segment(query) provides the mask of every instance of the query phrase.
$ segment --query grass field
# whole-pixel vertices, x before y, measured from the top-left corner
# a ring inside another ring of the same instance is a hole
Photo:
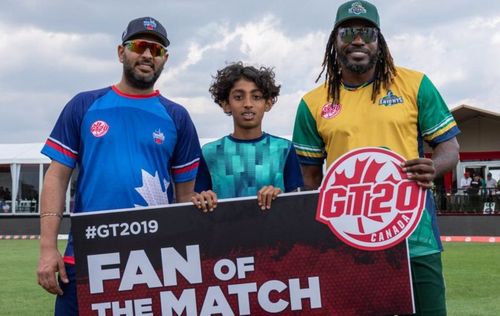
[[[447,286],[447,302],[449,315],[500,315],[500,244],[480,244],[446,243],[443,258],[445,275]],[[38,241],[14,240],[0,240],[0,315],[28,315],[52,315],[54,296],[46,293],[37,285],[35,274],[38,256]],[[63,247],[64,243],[59,244]]]

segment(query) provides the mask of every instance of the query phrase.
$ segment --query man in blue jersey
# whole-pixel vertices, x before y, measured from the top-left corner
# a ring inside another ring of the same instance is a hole
[[[122,36],[122,42],[117,49],[119,61],[123,64],[123,73],[120,82],[110,87],[78,94],[66,105],[41,152],[53,159],[45,177],[41,200],[41,225],[40,256],[38,270],[38,283],[50,293],[57,294],[55,315],[78,315],[76,292],[72,235],[63,258],[57,249],[57,236],[64,207],[67,187],[74,167],[79,168],[74,212],[90,212],[100,210],[129,208],[189,201],[194,191],[194,183],[201,153],[199,142],[194,125],[184,107],[165,98],[153,87],[168,58],[167,47],[169,42],[165,28],[156,20],[150,17],[131,20]],[[58,272],[60,281],[55,280]]]
[[[239,62],[230,65],[218,71],[214,81],[209,90],[215,103],[222,107],[226,114],[232,116],[234,129],[232,134],[203,146],[203,162],[200,166],[200,174],[197,180],[196,191],[201,192],[192,198],[193,203],[202,211],[213,210],[216,206],[218,198],[229,198],[249,196],[257,196],[259,205],[262,210],[269,209],[273,200],[282,192],[289,192],[295,190],[303,185],[302,177],[297,157],[292,143],[285,139],[268,134],[262,131],[262,122],[265,112],[269,111],[276,101],[279,94],[280,86],[275,84],[274,73],[270,68],[262,67],[258,69],[251,66],[246,66]]]

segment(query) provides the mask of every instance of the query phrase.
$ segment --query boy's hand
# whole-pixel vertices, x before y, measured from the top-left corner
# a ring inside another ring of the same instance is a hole
[[[191,198],[191,200],[196,207],[200,210],[206,213],[208,211],[212,212],[216,207],[217,205],[217,197],[216,193],[210,190],[206,191],[202,191],[201,193],[195,193]]]
[[[261,210],[263,210],[270,209],[272,201],[282,192],[280,188],[276,188],[270,185],[271,186],[265,186],[261,188],[258,192],[258,204],[261,208]]]

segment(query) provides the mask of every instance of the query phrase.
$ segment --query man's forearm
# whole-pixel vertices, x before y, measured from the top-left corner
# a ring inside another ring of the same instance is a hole
[[[57,217],[44,217],[40,219],[40,246],[41,250],[57,248],[57,237],[59,230],[61,218]]]
[[[432,158],[435,170],[435,177],[441,176],[455,167],[459,159],[459,145],[455,137],[447,141],[436,146],[433,153]]]
[[[314,190],[318,189],[321,184],[323,177],[322,166],[314,165],[303,165],[302,163],[301,167],[304,183],[304,189],[309,190]]]
[[[41,249],[48,248],[55,248],[57,245],[57,236],[59,231],[60,223],[65,207],[65,200],[67,188],[71,174],[71,169],[53,162],[46,174],[43,188],[41,198],[40,225],[40,245]]]

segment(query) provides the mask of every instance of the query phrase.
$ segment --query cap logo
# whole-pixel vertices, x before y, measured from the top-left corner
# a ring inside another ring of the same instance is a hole
[[[403,172],[400,165],[405,159],[399,155],[385,148],[373,147],[366,147],[353,150],[337,159],[329,168],[321,185],[317,208],[316,219],[327,225],[330,229],[340,240],[353,247],[364,250],[381,250],[389,248],[401,242],[413,232],[421,218],[424,209],[426,197],[426,190],[418,186],[416,182],[408,179],[407,174]]]
[[[94,136],[98,138],[103,136],[107,133],[109,129],[109,126],[105,121],[99,120],[93,123],[90,128],[90,131],[93,135]]]
[[[367,12],[367,11],[362,5],[360,2],[354,2],[348,10],[349,13],[352,14],[358,15],[362,14],[366,14]]]
[[[322,109],[321,116],[326,119],[330,119],[335,117],[336,116],[340,113],[342,107],[341,104],[328,103],[324,105]]]
[[[155,30],[157,27],[157,25],[155,21],[150,18],[149,20],[144,20],[143,23],[145,28],[149,30]]]

